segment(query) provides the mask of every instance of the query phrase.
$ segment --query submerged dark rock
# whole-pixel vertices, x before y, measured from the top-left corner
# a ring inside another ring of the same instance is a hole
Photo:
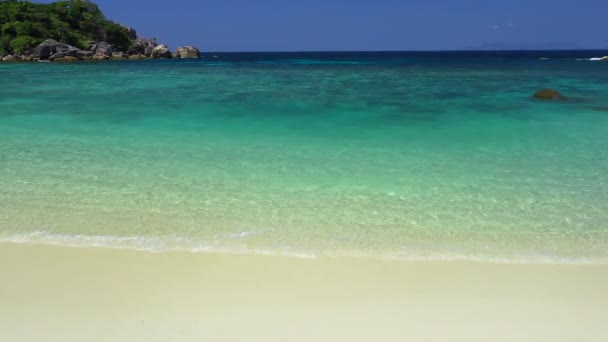
[[[565,99],[565,96],[564,96],[559,92],[553,89],[546,88],[548,89],[542,89],[536,92],[533,96],[534,98],[544,100],[561,100]]]

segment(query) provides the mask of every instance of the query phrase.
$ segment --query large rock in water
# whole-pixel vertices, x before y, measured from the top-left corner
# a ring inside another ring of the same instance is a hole
[[[151,52],[151,56],[154,58],[171,58],[172,56],[170,51],[168,47],[164,45],[161,44],[153,49]]]
[[[562,95],[562,94],[557,91],[553,89],[542,89],[538,91],[533,95],[534,98],[544,100],[562,100],[566,98]]]
[[[127,52],[128,56],[139,56],[143,55],[146,57],[153,57],[153,50],[160,46],[157,43],[156,38],[150,38],[150,40],[143,38],[137,38],[134,42],[129,48]],[[161,57],[154,57],[157,58],[163,58]],[[157,54],[159,53],[157,50]],[[172,56],[167,56],[170,57]]]
[[[86,52],[68,44],[60,43],[51,39],[47,39],[36,47],[31,55],[31,56],[42,60],[46,60],[59,53],[62,54],[60,58],[67,56],[71,56],[76,57],[77,55],[81,55]]]
[[[112,56],[113,52],[115,52],[114,46],[104,41],[93,44],[90,48],[91,53],[92,52],[94,56],[99,56],[106,57],[108,58]]]
[[[182,47],[178,47],[174,53],[173,54],[173,58],[200,58],[200,52],[198,48],[190,46],[184,46]]]

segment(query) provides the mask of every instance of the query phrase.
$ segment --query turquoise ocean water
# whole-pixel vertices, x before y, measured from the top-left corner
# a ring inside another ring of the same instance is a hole
[[[338,255],[407,258],[496,260],[530,262],[608,262],[608,63],[582,60],[596,55],[590,52],[532,53],[359,53],[211,54],[199,61],[172,60],[133,62],[0,64],[0,241],[31,242],[144,249],[158,251],[176,249],[311,256]],[[554,87],[570,97],[570,101],[548,102],[530,99],[536,89]]]

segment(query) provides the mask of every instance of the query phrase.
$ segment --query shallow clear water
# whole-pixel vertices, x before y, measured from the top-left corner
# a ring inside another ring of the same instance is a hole
[[[55,64],[0,64],[3,85],[0,89],[0,240],[138,248],[154,250],[179,249],[302,255],[348,255],[413,258],[473,258],[512,261],[606,262],[608,258],[608,63],[575,60],[584,51],[542,60],[530,53],[322,54],[219,54],[196,61],[162,61]],[[532,92],[543,87],[556,88],[572,98],[568,101],[549,103],[530,99]]]

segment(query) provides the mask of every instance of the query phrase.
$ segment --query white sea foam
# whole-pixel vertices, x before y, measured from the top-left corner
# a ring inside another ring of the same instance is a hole
[[[70,235],[52,234],[42,231],[31,232],[33,233],[16,234],[5,236],[0,236],[0,243],[40,244],[49,245],[82,248],[92,247],[142,251],[154,253],[158,253],[176,251],[184,251],[196,253],[246,254],[257,255],[280,256],[287,256],[303,258],[316,258],[316,255],[304,253],[275,251],[269,251],[257,249],[243,249],[225,248],[201,243],[197,243],[189,239],[180,237],[171,237],[111,236],[89,235]],[[250,231],[234,235],[240,237],[251,235]]]
[[[593,57],[588,60],[592,61],[597,61],[608,60],[608,56],[603,56],[605,57]]]
[[[155,253],[173,252],[178,251],[196,253],[275,256],[311,259],[326,257],[376,259],[414,262],[418,261],[439,262],[452,262],[456,261],[477,262],[501,264],[539,264],[590,265],[608,265],[608,257],[563,257],[552,255],[508,255],[500,256],[467,254],[463,252],[450,254],[419,251],[388,253],[367,252],[363,251],[308,252],[282,248],[269,249],[249,248],[230,248],[197,242],[185,238],[177,237],[103,236],[53,234],[43,231],[0,236],[0,243],[37,244],[81,248],[104,248]],[[250,232],[242,232],[243,236],[251,234]]]

